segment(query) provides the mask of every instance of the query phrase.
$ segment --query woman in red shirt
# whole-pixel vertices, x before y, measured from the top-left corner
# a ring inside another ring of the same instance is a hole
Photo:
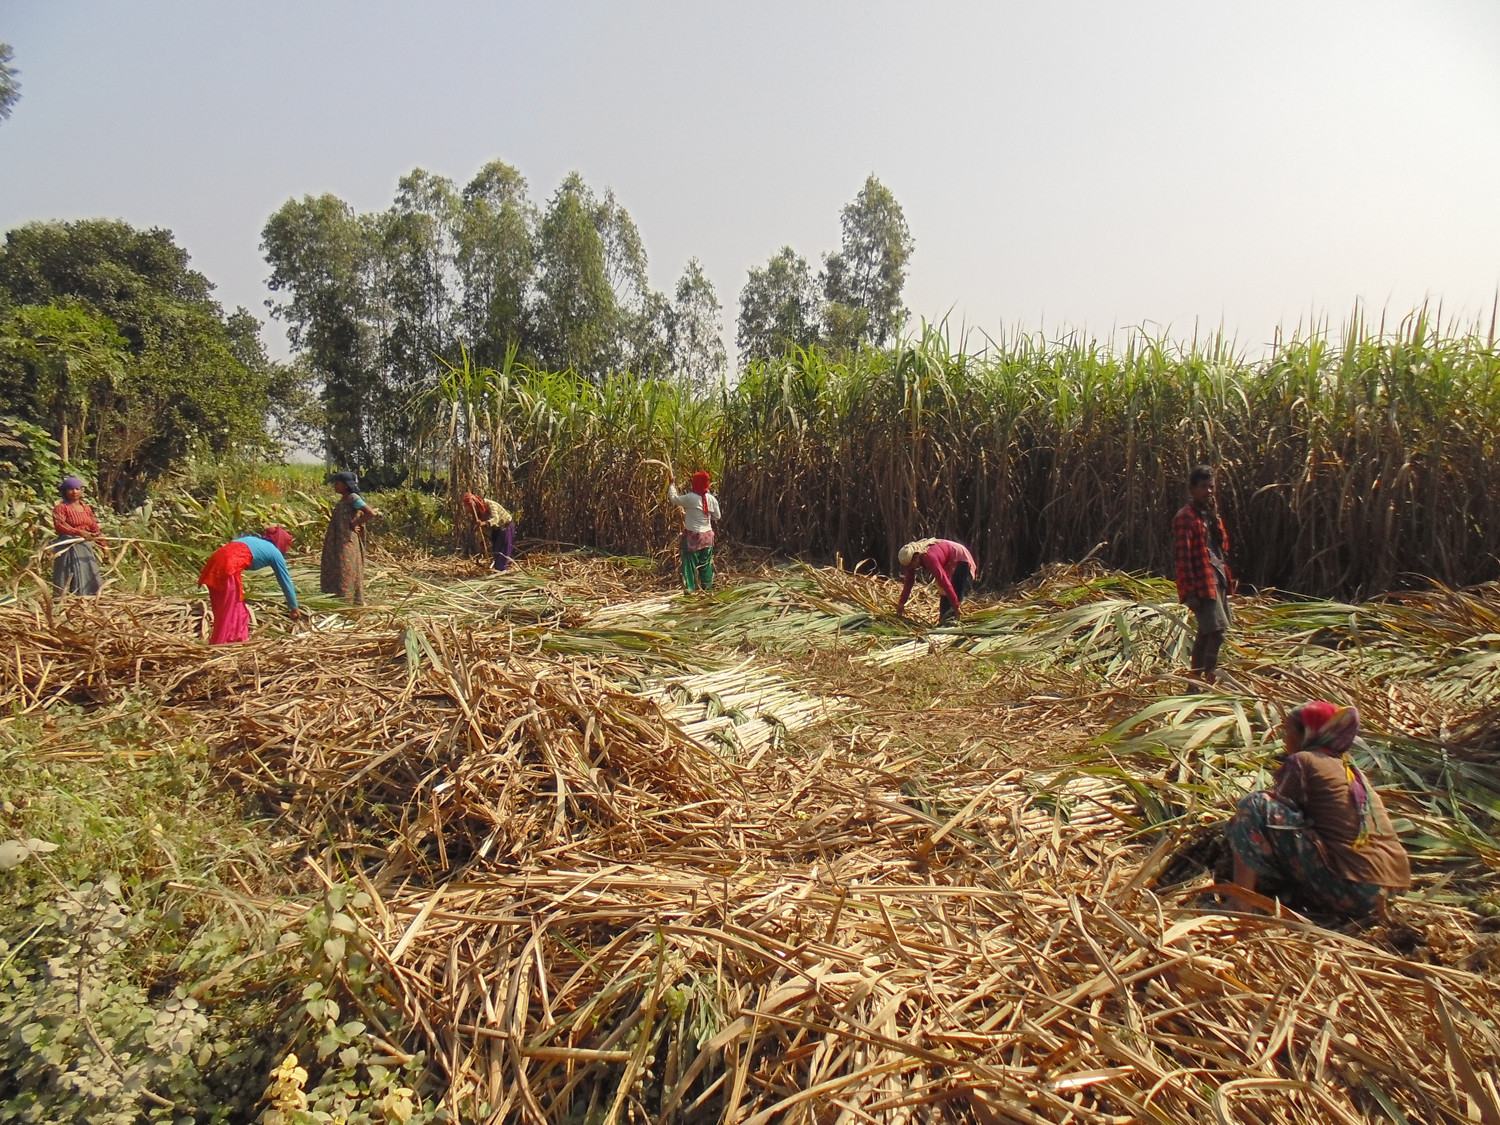
[[[932,575],[940,590],[940,623],[945,624],[960,617],[960,604],[969,592],[977,571],[975,560],[967,548],[959,542],[943,539],[924,539],[905,544],[898,553],[898,559],[904,570],[904,583],[896,614],[902,615],[910,595],[917,569],[921,567]]]
[[[71,475],[62,481],[59,487],[62,498],[53,511],[54,527],[58,537],[51,545],[53,553],[53,585],[58,596],[70,593],[98,595],[102,584],[98,560],[94,548],[96,544],[102,554],[105,550],[99,524],[92,508],[82,500],[84,483],[80,478]]]

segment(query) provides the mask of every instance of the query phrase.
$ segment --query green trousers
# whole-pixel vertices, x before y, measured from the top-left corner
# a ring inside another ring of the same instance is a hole
[[[690,592],[698,590],[708,591],[712,589],[713,579],[713,568],[712,564],[713,546],[707,546],[696,551],[682,550],[682,568],[686,589]]]

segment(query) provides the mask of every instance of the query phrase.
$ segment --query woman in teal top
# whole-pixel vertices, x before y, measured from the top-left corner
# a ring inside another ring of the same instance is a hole
[[[214,619],[210,644],[234,643],[249,639],[249,614],[244,602],[243,572],[270,567],[285,596],[290,614],[294,620],[300,616],[296,594],[287,567],[284,553],[291,548],[291,535],[280,525],[272,525],[260,535],[242,536],[221,547],[210,556],[200,574],[199,583],[209,590]]]

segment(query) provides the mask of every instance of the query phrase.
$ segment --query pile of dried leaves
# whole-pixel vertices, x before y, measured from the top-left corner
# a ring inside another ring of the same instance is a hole
[[[817,753],[765,752],[750,765],[689,737],[651,698],[646,685],[666,666],[693,668],[668,636],[618,625],[557,633],[544,621],[521,625],[367,614],[337,627],[207,651],[182,605],[119,600],[0,608],[0,698],[16,709],[102,700],[126,688],[155,691],[165,711],[194,717],[230,777],[299,826],[330,883],[351,875],[366,893],[347,940],[379,969],[407,1024],[382,1036],[426,1047],[446,1078],[446,1100],[463,1120],[904,1122],[948,1117],[982,1122],[1499,1121],[1500,980],[1482,966],[1407,957],[1373,936],[1324,929],[1283,910],[1267,917],[1228,913],[1200,898],[1152,888],[1171,841],[1137,840],[1116,815],[1070,816],[1052,793],[971,757],[944,766],[890,740],[826,740]],[[1422,921],[1441,930],[1445,914],[1434,906]]]

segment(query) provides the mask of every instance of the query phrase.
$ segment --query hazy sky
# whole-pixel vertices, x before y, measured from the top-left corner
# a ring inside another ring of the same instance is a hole
[[[1255,351],[1276,326],[1324,313],[1341,320],[1356,299],[1401,313],[1430,295],[1451,311],[1488,314],[1500,280],[1500,5],[1489,3],[774,3],[126,3],[0,0],[0,39],[13,44],[24,90],[11,120],[0,124],[0,225],[104,215],[172,229],[228,305],[266,312],[259,233],[267,216],[288,197],[331,190],[362,210],[387,207],[399,176],[417,166],[463,181],[496,156],[520,168],[540,203],[571,168],[597,188],[612,187],[645,236],[655,286],[670,288],[689,256],[699,255],[720,293],[729,340],[744,274],[787,242],[812,260],[838,244],[838,213],[872,170],[896,192],[917,242],[905,297],[912,310],[989,329],[1150,324],[1184,334],[1222,324]],[[274,322],[266,334],[277,355],[286,347]]]

